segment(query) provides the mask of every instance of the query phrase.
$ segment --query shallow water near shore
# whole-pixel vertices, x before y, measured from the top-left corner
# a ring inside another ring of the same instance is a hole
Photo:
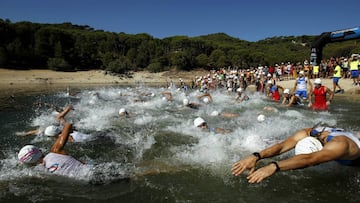
[[[186,96],[191,102],[202,103],[195,97],[200,94],[196,91],[181,92],[175,88],[171,89],[174,98],[173,102],[165,101],[160,93],[169,89],[139,85],[128,87],[124,86],[82,87],[71,89],[74,95],[69,97],[64,88],[41,93],[18,95],[3,101],[0,110],[1,147],[0,160],[0,202],[266,202],[360,202],[360,173],[359,168],[341,166],[334,162],[300,170],[277,173],[259,184],[248,184],[245,176],[235,177],[230,173],[231,165],[237,160],[262,149],[284,138],[299,129],[312,126],[319,122],[353,131],[360,131],[359,120],[360,107],[357,100],[351,100],[345,97],[336,97],[328,112],[313,112],[304,107],[282,108],[262,95],[249,92],[250,101],[236,104],[233,100],[235,95],[229,95],[219,90],[212,92],[214,102],[209,105],[203,103],[199,109],[191,109],[182,106],[182,101]],[[19,132],[46,127],[54,122],[53,109],[43,104],[52,104],[61,109],[71,103],[75,109],[66,116],[79,131],[97,137],[92,141],[81,143],[67,143],[66,150],[79,159],[92,164],[89,170],[73,179],[53,176],[22,165],[17,160],[17,153],[22,146],[29,143],[39,146],[46,153],[54,141],[50,138],[35,136],[22,137],[15,134]],[[221,127],[231,131],[226,135],[217,134],[201,131],[193,126],[193,120],[198,116],[203,117],[211,127]],[[240,117],[228,118],[210,115],[213,111],[239,113]],[[259,165],[294,155],[292,151],[272,159],[262,160]],[[130,114],[129,118],[119,117],[118,112],[120,108],[126,108]],[[264,106],[273,106],[277,108],[276,112],[263,111]],[[257,117],[260,113],[266,116],[265,122],[258,122]]]

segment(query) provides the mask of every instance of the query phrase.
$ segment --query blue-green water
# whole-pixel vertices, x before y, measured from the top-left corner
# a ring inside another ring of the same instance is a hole
[[[244,175],[239,177],[232,176],[230,169],[232,164],[239,159],[253,152],[258,151],[284,138],[297,130],[320,122],[354,131],[360,131],[359,120],[360,107],[358,100],[345,97],[336,97],[328,112],[313,112],[304,107],[284,108],[278,107],[276,103],[268,100],[262,95],[249,92],[250,100],[243,103],[234,102],[235,95],[230,95],[220,90],[212,92],[214,102],[209,105],[204,104],[197,110],[184,107],[181,102],[186,96],[182,91],[172,90],[174,102],[166,102],[159,93],[168,89],[148,87],[99,87],[90,89],[81,88],[76,96],[67,97],[65,89],[41,94],[24,95],[4,100],[0,112],[1,147],[0,160],[0,202],[341,202],[360,202],[360,168],[346,167],[333,162],[301,170],[281,172],[276,174],[259,184],[248,184]],[[38,136],[21,137],[16,135],[17,132],[46,127],[54,122],[53,108],[37,105],[45,103],[52,104],[62,108],[71,103],[75,109],[67,115],[67,119],[73,123],[78,130],[99,137],[93,141],[82,143],[68,143],[66,147],[68,152],[83,161],[98,165],[96,173],[80,175],[76,180],[40,173],[33,168],[24,166],[17,161],[17,151],[28,142],[36,145],[47,152],[54,140]],[[211,127],[219,127],[229,130],[229,134],[223,135],[201,131],[193,126],[193,120],[198,116],[203,117]],[[228,118],[210,115],[213,111],[239,113],[240,117]],[[201,93],[191,91],[186,93],[191,102],[202,103],[195,97]],[[124,107],[130,112],[130,118],[119,117],[118,110]],[[105,184],[98,185],[88,184],[95,176]],[[277,112],[263,111],[264,106],[276,106]],[[128,179],[113,178],[114,172],[129,177]],[[265,122],[258,122],[257,117],[260,113],[266,116]],[[291,157],[293,151],[273,159]],[[154,96],[138,96],[143,93],[154,93]],[[262,165],[274,160],[270,159],[258,163]],[[142,98],[145,102],[134,102]]]

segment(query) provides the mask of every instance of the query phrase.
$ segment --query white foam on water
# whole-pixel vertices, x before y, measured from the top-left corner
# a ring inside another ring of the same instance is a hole
[[[203,93],[197,91],[183,92],[171,88],[174,101],[163,101],[160,92],[169,90],[160,88],[135,87],[137,88],[105,88],[93,91],[85,90],[78,94],[79,99],[73,103],[75,109],[66,116],[77,128],[89,131],[101,131],[108,132],[114,139],[116,144],[124,145],[129,148],[130,153],[134,155],[132,160],[128,160],[129,164],[144,160],[144,154],[151,151],[156,143],[156,136],[159,131],[174,132],[178,137],[173,138],[181,140],[181,136],[194,138],[192,143],[171,145],[164,144],[164,149],[172,152],[165,155],[167,159],[177,162],[197,166],[206,166],[208,170],[219,171],[219,165],[227,167],[240,158],[248,155],[255,151],[259,151],[287,137],[299,129],[312,126],[319,122],[323,122],[329,125],[336,125],[336,119],[328,112],[314,112],[300,108],[283,109],[278,107],[278,112],[264,111],[263,107],[275,105],[262,95],[249,93],[250,100],[240,103],[234,102],[235,94],[229,95],[219,90],[212,92],[213,103],[207,105],[203,104],[198,110],[182,107],[183,98],[189,98],[190,102],[202,103],[197,97]],[[224,135],[199,129],[193,126],[193,120],[199,116],[203,117],[211,128],[225,128],[231,132]],[[33,126],[46,126],[51,124],[55,117],[49,112],[45,111],[31,121]],[[230,118],[224,118],[220,116],[210,116],[214,110],[221,112],[239,113],[240,117]],[[103,166],[106,180],[107,168],[115,168],[122,171],[123,167],[120,163],[111,164],[107,163]],[[125,108],[130,114],[129,118],[119,117],[117,111],[121,108]],[[256,117],[260,114],[264,114],[267,119],[263,122],[258,122]],[[17,165],[13,162],[4,164],[13,168]],[[7,174],[11,178],[15,178],[19,170],[12,174]],[[40,142],[45,140],[35,138],[32,142]],[[142,98],[144,102],[134,102],[138,98]],[[128,173],[126,166],[123,173]],[[153,92],[156,96],[148,96]],[[84,173],[84,178],[89,177]]]

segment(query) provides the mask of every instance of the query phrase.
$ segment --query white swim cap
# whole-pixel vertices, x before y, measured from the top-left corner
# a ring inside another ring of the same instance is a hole
[[[321,84],[321,79],[320,78],[316,78],[314,82],[314,84]]]
[[[189,104],[189,100],[186,98],[184,99],[183,100],[183,105],[185,106]]]
[[[203,102],[207,104],[211,102],[210,101],[208,97],[205,97],[203,100]]]
[[[61,133],[61,130],[58,126],[52,125],[50,126],[49,126],[45,129],[44,134],[47,136],[52,137],[57,135]]]
[[[39,160],[42,156],[43,155],[39,148],[33,145],[26,145],[19,151],[18,156],[19,161],[26,164],[32,164],[38,162]]]
[[[215,110],[216,111],[214,111],[209,115],[214,116],[218,116],[219,114],[219,112]]]
[[[299,74],[304,75],[304,71],[300,71]]]
[[[317,139],[313,137],[307,137],[302,139],[296,144],[295,149],[295,155],[303,154],[307,154],[321,150],[323,147],[320,141]]]
[[[232,90],[232,88],[228,88],[228,91],[231,92]]]
[[[199,127],[201,124],[206,123],[204,119],[200,117],[197,117],[194,121],[194,125],[195,127]]]
[[[121,108],[119,111],[119,115],[122,115],[126,113],[126,112],[125,108]]]
[[[283,93],[285,94],[289,94],[290,92],[290,90],[289,89],[285,89]]]
[[[268,80],[267,84],[272,84],[274,83],[270,80]]]
[[[269,72],[267,75],[267,77],[271,77],[272,76]]]
[[[261,122],[265,121],[265,117],[266,119],[265,115],[261,114],[257,117],[257,119],[260,123]]]
[[[243,90],[240,86],[238,89],[237,87],[237,92],[242,92]]]

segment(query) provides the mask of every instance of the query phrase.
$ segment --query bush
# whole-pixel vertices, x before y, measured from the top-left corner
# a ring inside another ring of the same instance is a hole
[[[150,64],[146,67],[145,71],[146,70],[152,73],[161,72],[165,70],[165,68],[162,64],[158,62],[155,62]]]
[[[116,60],[109,63],[106,69],[106,70],[110,71],[114,73],[124,74],[128,72],[131,68],[131,63],[124,57],[121,59],[116,59]]]
[[[49,68],[49,69],[57,71],[69,71],[71,67],[70,66],[66,60],[62,58],[49,58],[47,62],[47,64]]]

